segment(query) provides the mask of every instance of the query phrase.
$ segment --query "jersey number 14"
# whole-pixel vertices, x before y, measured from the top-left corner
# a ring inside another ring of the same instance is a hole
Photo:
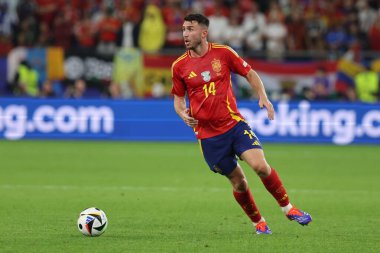
[[[205,93],[205,97],[207,98],[210,94],[215,95],[216,91],[215,83],[213,82],[208,83],[210,84],[204,84],[203,89]]]

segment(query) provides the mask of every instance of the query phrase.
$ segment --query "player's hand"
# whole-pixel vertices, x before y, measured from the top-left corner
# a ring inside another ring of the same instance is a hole
[[[259,99],[259,105],[261,109],[264,107],[267,109],[268,116],[269,120],[274,120],[274,114],[275,116],[274,108],[271,102],[266,98],[262,99]]]
[[[184,110],[184,111],[180,113],[180,116],[185,123],[190,127],[194,128],[198,123],[198,120],[194,119],[196,118],[191,117],[189,111],[190,113],[189,109],[188,109]]]

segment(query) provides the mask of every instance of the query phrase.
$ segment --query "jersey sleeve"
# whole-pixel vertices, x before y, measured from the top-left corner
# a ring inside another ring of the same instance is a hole
[[[232,48],[228,47],[226,49],[226,55],[230,64],[230,67],[233,72],[243,76],[246,76],[251,69],[251,66],[238,55]]]
[[[181,97],[184,97],[186,92],[186,88],[184,83],[178,70],[179,70],[178,66],[175,64],[173,64],[172,67],[172,87],[171,94]]]

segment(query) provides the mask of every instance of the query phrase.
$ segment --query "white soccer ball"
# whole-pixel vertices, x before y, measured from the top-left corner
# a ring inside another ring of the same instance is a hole
[[[78,228],[80,232],[84,235],[93,237],[95,236],[99,236],[104,233],[107,228],[108,224],[108,220],[105,213],[100,209],[95,207],[91,207],[86,209],[80,213],[77,223]]]

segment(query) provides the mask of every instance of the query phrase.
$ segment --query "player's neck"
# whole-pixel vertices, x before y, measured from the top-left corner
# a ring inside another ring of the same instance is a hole
[[[206,41],[205,41],[199,45],[199,46],[194,49],[190,50],[190,56],[196,58],[204,56],[208,51],[209,49],[209,43]]]

